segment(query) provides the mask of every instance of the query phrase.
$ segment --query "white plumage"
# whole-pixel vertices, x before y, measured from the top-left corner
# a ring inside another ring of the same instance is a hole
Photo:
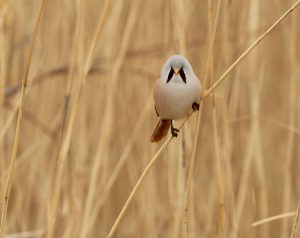
[[[201,84],[196,75],[195,75],[191,66],[187,59],[182,56],[178,55],[174,55],[165,62],[162,68],[161,75],[160,79],[156,81],[154,89],[154,98],[156,110],[159,115],[162,119],[159,123],[180,119],[185,117],[190,110],[192,110],[193,104],[198,102],[200,98],[201,90]],[[154,133],[151,140],[154,141],[158,141],[155,137],[155,132]],[[158,126],[155,131],[160,129],[158,124]]]

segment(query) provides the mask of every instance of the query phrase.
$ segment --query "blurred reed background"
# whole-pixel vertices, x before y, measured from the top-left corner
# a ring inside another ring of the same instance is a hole
[[[171,54],[182,53],[189,59],[201,81],[207,72],[207,87],[213,83],[247,47],[293,4],[292,0],[266,0],[222,1],[210,67],[205,74],[209,43],[217,8],[217,0],[206,1],[186,0],[163,1],[157,0],[148,1],[136,0],[112,1],[103,20],[103,26],[96,30],[105,0],[51,0],[43,13],[32,56],[20,133],[20,141],[15,163],[7,216],[4,227],[5,237],[106,237],[138,178],[161,144],[150,144],[150,136],[157,123],[152,97],[152,88],[155,80],[159,77],[162,64]],[[116,231],[114,237],[181,237],[183,226],[184,193],[195,133],[199,133],[188,223],[188,237],[290,237],[300,192],[300,137],[300,106],[299,102],[300,80],[300,9],[296,9],[230,74],[210,98],[204,101],[200,129],[196,132],[196,114],[185,124],[178,138],[172,140],[141,186]],[[6,0],[0,3],[0,194],[2,203],[15,134],[21,83],[41,1]],[[283,213],[283,218],[252,227],[254,222]]]

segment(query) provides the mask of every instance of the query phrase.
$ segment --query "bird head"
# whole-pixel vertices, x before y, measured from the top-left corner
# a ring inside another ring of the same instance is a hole
[[[162,80],[167,83],[174,82],[187,84],[190,79],[194,74],[191,66],[187,59],[180,55],[173,55],[166,61],[162,68],[161,77]]]

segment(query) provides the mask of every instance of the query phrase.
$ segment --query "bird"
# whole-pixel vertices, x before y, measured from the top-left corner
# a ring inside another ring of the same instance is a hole
[[[195,74],[190,63],[184,56],[176,54],[167,59],[163,66],[162,66],[160,78],[155,81],[153,95],[155,106],[155,110],[160,119],[151,137],[151,142],[158,142],[164,138],[168,132],[171,126],[171,133],[173,137],[177,137],[180,130],[173,126],[173,121],[184,118],[193,108],[194,111],[199,110],[199,102],[202,88],[201,83]]]

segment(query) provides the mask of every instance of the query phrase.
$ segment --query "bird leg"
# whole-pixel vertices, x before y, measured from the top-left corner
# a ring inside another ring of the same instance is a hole
[[[179,129],[178,129],[173,126],[173,121],[171,121],[171,133],[173,137],[177,137],[179,132]]]
[[[198,111],[200,107],[200,104],[196,102],[195,101],[192,105],[192,109],[195,111]]]

